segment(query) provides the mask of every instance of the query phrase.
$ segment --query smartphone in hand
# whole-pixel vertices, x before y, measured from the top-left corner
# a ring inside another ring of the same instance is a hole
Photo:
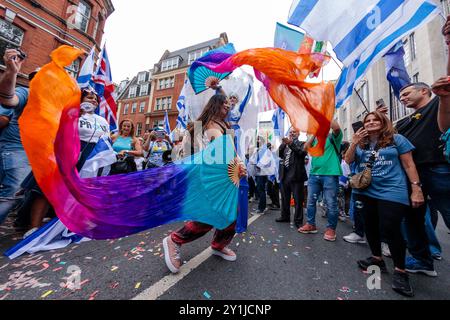
[[[364,125],[362,121],[358,121],[358,122],[352,124],[352,125],[354,132],[355,133],[360,130],[360,129],[364,127]]]

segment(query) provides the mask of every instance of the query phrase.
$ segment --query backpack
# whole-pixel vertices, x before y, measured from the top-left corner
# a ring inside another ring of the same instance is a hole
[[[446,133],[442,135],[441,140],[443,143],[444,141],[444,156],[448,163],[449,162],[450,164],[450,128],[449,128]]]

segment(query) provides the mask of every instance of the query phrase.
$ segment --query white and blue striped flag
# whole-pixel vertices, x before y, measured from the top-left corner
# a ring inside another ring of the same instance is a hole
[[[172,132],[170,128],[170,124],[169,119],[168,112],[166,109],[165,114],[164,125],[164,129],[169,137],[170,137],[172,141],[174,139],[171,136]]]
[[[188,80],[186,79],[176,105],[179,113],[177,120],[177,123],[176,127],[180,129],[186,129],[188,124],[189,116],[189,111],[186,104],[186,96],[187,86],[191,86]]]
[[[96,177],[97,173],[100,168],[104,168],[103,175],[107,175],[110,170],[110,166],[117,161],[116,155],[112,147],[112,143],[108,136],[105,135],[100,138],[93,150],[84,164],[82,169],[80,171],[80,178],[89,178]]]
[[[85,88],[90,86],[94,70],[95,64],[95,46],[94,46],[85,60],[80,70],[79,75],[77,79],[77,82],[80,88]]]
[[[441,12],[439,8],[432,0],[301,0],[294,0],[290,11],[288,23],[303,28],[314,40],[330,41],[338,58],[345,66],[336,88],[337,107],[342,106],[352,94],[354,87],[364,76],[371,66],[403,38],[425,23],[429,21]]]

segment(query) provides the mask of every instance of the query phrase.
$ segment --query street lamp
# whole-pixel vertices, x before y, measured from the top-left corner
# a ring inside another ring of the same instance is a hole
[[[5,18],[8,22],[13,23],[14,20],[17,14],[17,13],[8,8],[6,8]]]

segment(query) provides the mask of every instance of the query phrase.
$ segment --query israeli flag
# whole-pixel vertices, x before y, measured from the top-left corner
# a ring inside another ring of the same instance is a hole
[[[165,112],[164,127],[164,129],[169,137],[171,134],[171,132],[169,119],[167,109]]]
[[[94,149],[86,161],[83,167],[80,172],[80,178],[87,178],[96,177],[99,169],[104,168],[102,175],[107,175],[110,170],[110,166],[117,161],[116,155],[112,147],[112,144],[108,136],[102,136],[99,140]]]
[[[80,88],[85,88],[90,86],[90,82],[91,82],[94,70],[95,64],[95,46],[94,46],[85,60],[80,70],[79,77],[78,75],[77,82]]]
[[[189,111],[186,104],[186,98],[187,86],[190,86],[190,84],[187,79],[186,79],[183,87],[177,102],[176,106],[179,113],[177,120],[177,123],[176,127],[180,129],[186,129],[187,127],[188,122],[189,118]]]
[[[77,244],[83,242],[91,240],[78,235],[77,235],[69,231],[61,221],[57,218],[55,218],[25,239],[4,253],[5,256],[12,260],[26,253],[31,254],[39,252],[54,250],[64,248],[73,243]]]
[[[431,0],[321,0],[294,0],[290,11],[288,23],[299,27],[303,29],[316,40],[325,41],[330,41],[338,58],[344,65],[344,69],[336,87],[337,107],[342,106],[350,97],[356,84],[363,78],[367,71],[399,41],[424,24],[428,22],[441,12],[439,7]]]
[[[284,138],[285,136],[285,125],[286,113],[280,108],[278,108],[274,113],[272,120],[272,121],[274,125],[274,131],[275,137],[279,137]]]
[[[400,90],[405,86],[411,83],[411,79],[406,69],[404,58],[405,51],[404,50],[402,41],[398,42],[384,57],[386,66],[387,78],[394,92],[394,93],[398,100],[400,97]]]

